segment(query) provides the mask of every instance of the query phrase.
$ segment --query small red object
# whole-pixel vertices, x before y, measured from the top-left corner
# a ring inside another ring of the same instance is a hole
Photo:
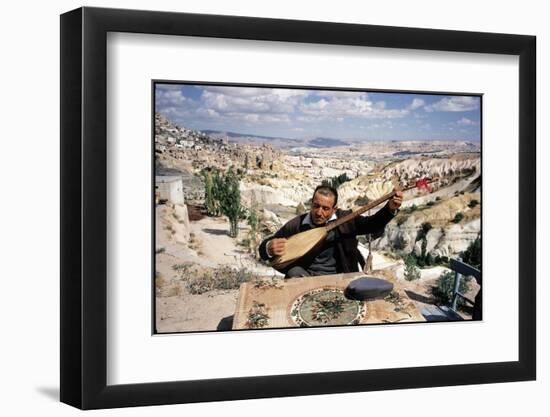
[[[427,178],[422,178],[424,179],[417,180],[415,184],[417,189],[420,190],[425,190],[429,192],[432,192],[432,187],[429,185],[428,180]]]

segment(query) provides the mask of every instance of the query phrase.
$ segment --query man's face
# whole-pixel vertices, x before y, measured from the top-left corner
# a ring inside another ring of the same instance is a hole
[[[313,197],[312,202],[312,207],[310,212],[313,223],[317,225],[321,225],[325,224],[336,210],[336,206],[334,204],[334,197],[331,193],[327,196],[323,195],[318,192],[316,192]]]

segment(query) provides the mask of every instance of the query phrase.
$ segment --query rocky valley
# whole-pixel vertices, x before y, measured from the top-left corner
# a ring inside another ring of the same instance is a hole
[[[481,160],[479,143],[450,141],[399,141],[373,142],[349,141],[345,144],[328,141],[270,140],[264,137],[229,135],[218,132],[200,132],[176,125],[157,113],[155,120],[155,153],[157,184],[156,226],[157,238],[157,287],[161,312],[156,325],[164,332],[191,328],[186,324],[168,318],[176,301],[169,298],[194,293],[183,271],[193,271],[192,275],[214,274],[221,265],[250,271],[259,276],[278,276],[276,272],[258,259],[257,248],[259,242],[297,214],[307,211],[314,188],[323,182],[338,179],[339,208],[355,209],[389,192],[395,187],[404,187],[422,178],[430,178],[432,192],[413,190],[405,192],[404,202],[398,214],[388,225],[383,236],[371,243],[375,261],[373,269],[385,269],[403,282],[404,260],[409,254],[432,260],[459,256],[481,233]],[[228,236],[229,222],[223,217],[207,216],[205,198],[205,173],[218,172],[223,176],[229,169],[238,176],[241,201],[248,216],[252,212],[257,220],[256,227],[244,215],[238,223],[238,238]],[[209,294],[215,294],[228,305],[226,313],[234,307],[235,290],[213,290]],[[165,191],[171,182],[180,184],[184,202],[172,202]],[[202,293],[186,299],[189,306],[191,298],[195,316],[200,317]],[[426,289],[434,280],[435,269],[423,269],[420,274],[426,278]],[[366,256],[368,252],[366,238],[361,238],[360,249]],[[199,321],[190,327],[211,328],[212,324]],[[435,266],[438,276],[446,268]],[[375,213],[379,206],[366,215]]]

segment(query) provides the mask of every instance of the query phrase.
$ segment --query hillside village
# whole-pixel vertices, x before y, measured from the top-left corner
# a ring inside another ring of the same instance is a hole
[[[414,289],[427,300],[436,279],[447,270],[443,263],[420,269],[420,280],[409,283],[405,278],[405,258],[410,255],[419,260],[432,262],[457,256],[464,251],[480,236],[481,210],[481,163],[479,145],[466,142],[395,142],[352,144],[346,150],[337,146],[325,148],[302,146],[284,149],[274,147],[263,139],[256,142],[248,138],[245,144],[236,142],[234,137],[209,134],[177,126],[161,115],[155,114],[156,203],[157,331],[187,331],[215,329],[221,319],[231,314],[237,295],[237,289],[208,288],[222,268],[257,277],[279,276],[277,272],[257,259],[257,244],[295,215],[306,211],[314,188],[324,180],[345,176],[347,180],[339,186],[339,207],[354,209],[392,189],[395,184],[403,185],[423,177],[433,178],[433,192],[428,194],[408,191],[399,214],[387,227],[383,237],[372,242],[374,261],[373,268]],[[255,228],[244,217],[239,223],[238,238],[229,237],[228,222],[224,216],[215,217],[206,215],[204,173],[216,171],[225,172],[230,168],[239,176],[239,186],[243,206],[259,220]],[[205,311],[205,299],[216,298],[216,311]],[[363,237],[359,249],[367,256],[367,241]],[[471,285],[469,291],[475,293],[475,285]]]

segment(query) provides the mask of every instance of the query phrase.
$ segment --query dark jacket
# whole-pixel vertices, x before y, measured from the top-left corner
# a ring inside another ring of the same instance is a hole
[[[380,237],[383,233],[386,225],[394,216],[387,205],[371,216],[359,216],[352,221],[347,222],[341,225],[336,229],[338,233],[338,237],[335,248],[335,253],[338,273],[353,272],[359,271],[358,264],[364,265],[364,260],[358,249],[358,242],[356,236],[370,234],[375,238]],[[266,260],[270,259],[267,253],[266,246],[268,241],[275,238],[288,238],[293,235],[306,230],[310,229],[310,225],[301,224],[307,213],[295,217],[282,226],[274,235],[269,237],[262,241],[259,248],[259,252],[262,259]],[[307,269],[315,256],[315,253],[311,253],[298,260],[281,272],[286,272],[290,267],[298,265]],[[336,215],[339,218],[351,212],[351,210],[343,211],[337,208]]]

